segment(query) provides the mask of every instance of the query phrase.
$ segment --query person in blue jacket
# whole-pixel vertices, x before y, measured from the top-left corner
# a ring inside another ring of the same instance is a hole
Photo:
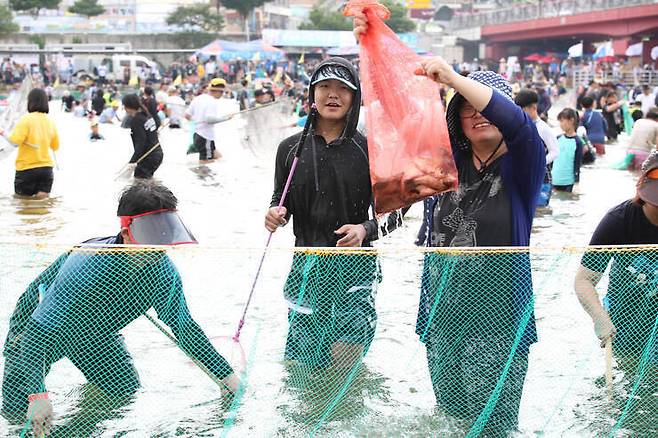
[[[474,435],[505,436],[517,426],[520,400],[528,365],[529,346],[537,340],[533,308],[531,271],[528,250],[516,250],[488,254],[484,251],[451,253],[438,251],[427,254],[423,268],[419,311],[416,329],[426,346],[431,380],[437,403],[450,415],[472,423]],[[440,195],[431,205],[428,217],[428,247],[528,246],[532,224],[546,165],[545,149],[534,122],[513,102],[511,85],[503,78],[492,71],[475,71],[466,77],[459,75],[442,57],[424,59],[416,73],[453,88],[455,93],[448,106],[446,117],[459,183],[458,190]],[[354,16],[354,33],[357,40],[368,31],[367,17],[362,13]]]
[[[605,138],[608,127],[605,118],[598,112],[593,109],[594,101],[592,97],[587,96],[582,99],[582,107],[585,109],[580,123],[586,129],[588,138],[596,150],[598,154],[602,155],[605,151]]]
[[[488,434],[504,434],[516,428],[520,400],[527,369],[529,346],[537,340],[533,309],[530,264],[527,251],[458,257],[433,252],[425,259],[417,331],[426,345],[428,363],[437,403],[453,416],[475,420],[484,409],[499,379],[504,378],[502,390],[487,425]],[[431,204],[428,219],[429,247],[491,247],[528,246],[537,200],[545,174],[546,158],[544,146],[535,124],[513,101],[511,86],[505,79],[491,71],[472,72],[467,78],[456,74],[442,58],[433,58],[422,63],[421,73],[436,81],[454,88],[456,93],[448,105],[446,117],[459,179],[458,191],[442,194]],[[505,364],[510,359],[509,373],[504,377]]]

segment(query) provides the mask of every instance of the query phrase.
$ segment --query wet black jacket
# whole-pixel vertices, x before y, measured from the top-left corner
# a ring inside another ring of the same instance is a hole
[[[361,95],[360,87],[355,93],[352,107],[347,117],[347,123],[342,135],[337,139],[329,144],[312,129],[306,140],[285,204],[289,215],[292,215],[296,246],[321,247],[334,247],[341,237],[333,232],[345,224],[363,224],[368,232],[363,244],[370,247],[370,241],[377,239],[377,222],[369,218],[372,202],[372,197],[366,138],[357,132]],[[278,205],[294,158],[295,148],[301,136],[299,133],[283,141],[277,149],[274,192],[272,197],[271,206]],[[351,71],[354,78],[358,78],[356,71],[350,63],[340,58],[332,58],[324,62],[335,62],[345,66]],[[314,96],[314,86],[311,86],[309,96],[312,105]]]
[[[135,163],[154,146],[159,143],[155,121],[152,117],[148,117],[144,112],[139,111],[131,120],[130,124],[132,141],[133,141],[134,153],[130,160],[130,163]],[[162,154],[162,149],[158,147],[158,148],[149,154],[149,157]]]

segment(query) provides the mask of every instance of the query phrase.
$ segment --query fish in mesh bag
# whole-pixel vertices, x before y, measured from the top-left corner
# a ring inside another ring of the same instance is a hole
[[[407,47],[383,21],[391,16],[389,10],[375,0],[350,0],[343,11],[346,16],[355,16],[363,12],[368,20],[368,31],[361,37],[360,60],[361,79],[366,110],[366,121],[370,167],[376,213],[384,213],[408,206],[418,201],[443,192],[457,189],[457,172],[452,155],[443,106],[441,102],[439,86],[427,78],[414,75],[421,61],[420,57]]]

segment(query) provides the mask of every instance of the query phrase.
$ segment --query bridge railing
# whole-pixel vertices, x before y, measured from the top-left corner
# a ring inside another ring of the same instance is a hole
[[[508,7],[486,12],[471,13],[456,15],[451,21],[449,25],[452,29],[456,29],[523,21],[571,15],[595,11],[655,3],[655,0],[565,0],[543,1],[539,0],[536,4],[512,4]]]
[[[616,84],[621,84],[627,86],[639,86],[643,85],[658,86],[658,71],[651,69],[645,69],[629,72],[618,72],[610,70],[606,70],[598,72],[594,72],[590,70],[580,69],[573,70],[573,83],[574,87],[581,85],[588,85],[590,81],[595,80],[603,83],[612,82]]]

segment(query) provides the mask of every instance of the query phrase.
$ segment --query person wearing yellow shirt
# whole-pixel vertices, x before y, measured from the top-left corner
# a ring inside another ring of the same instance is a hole
[[[48,117],[49,107],[47,94],[43,89],[35,88],[28,95],[28,101],[27,105],[28,113],[20,119],[9,136],[0,127],[0,135],[6,136],[9,141],[19,148],[16,160],[16,171],[14,185],[16,195],[42,199],[48,197],[54,180],[53,173],[54,162],[48,149],[55,151],[59,149],[59,140],[56,126]]]

